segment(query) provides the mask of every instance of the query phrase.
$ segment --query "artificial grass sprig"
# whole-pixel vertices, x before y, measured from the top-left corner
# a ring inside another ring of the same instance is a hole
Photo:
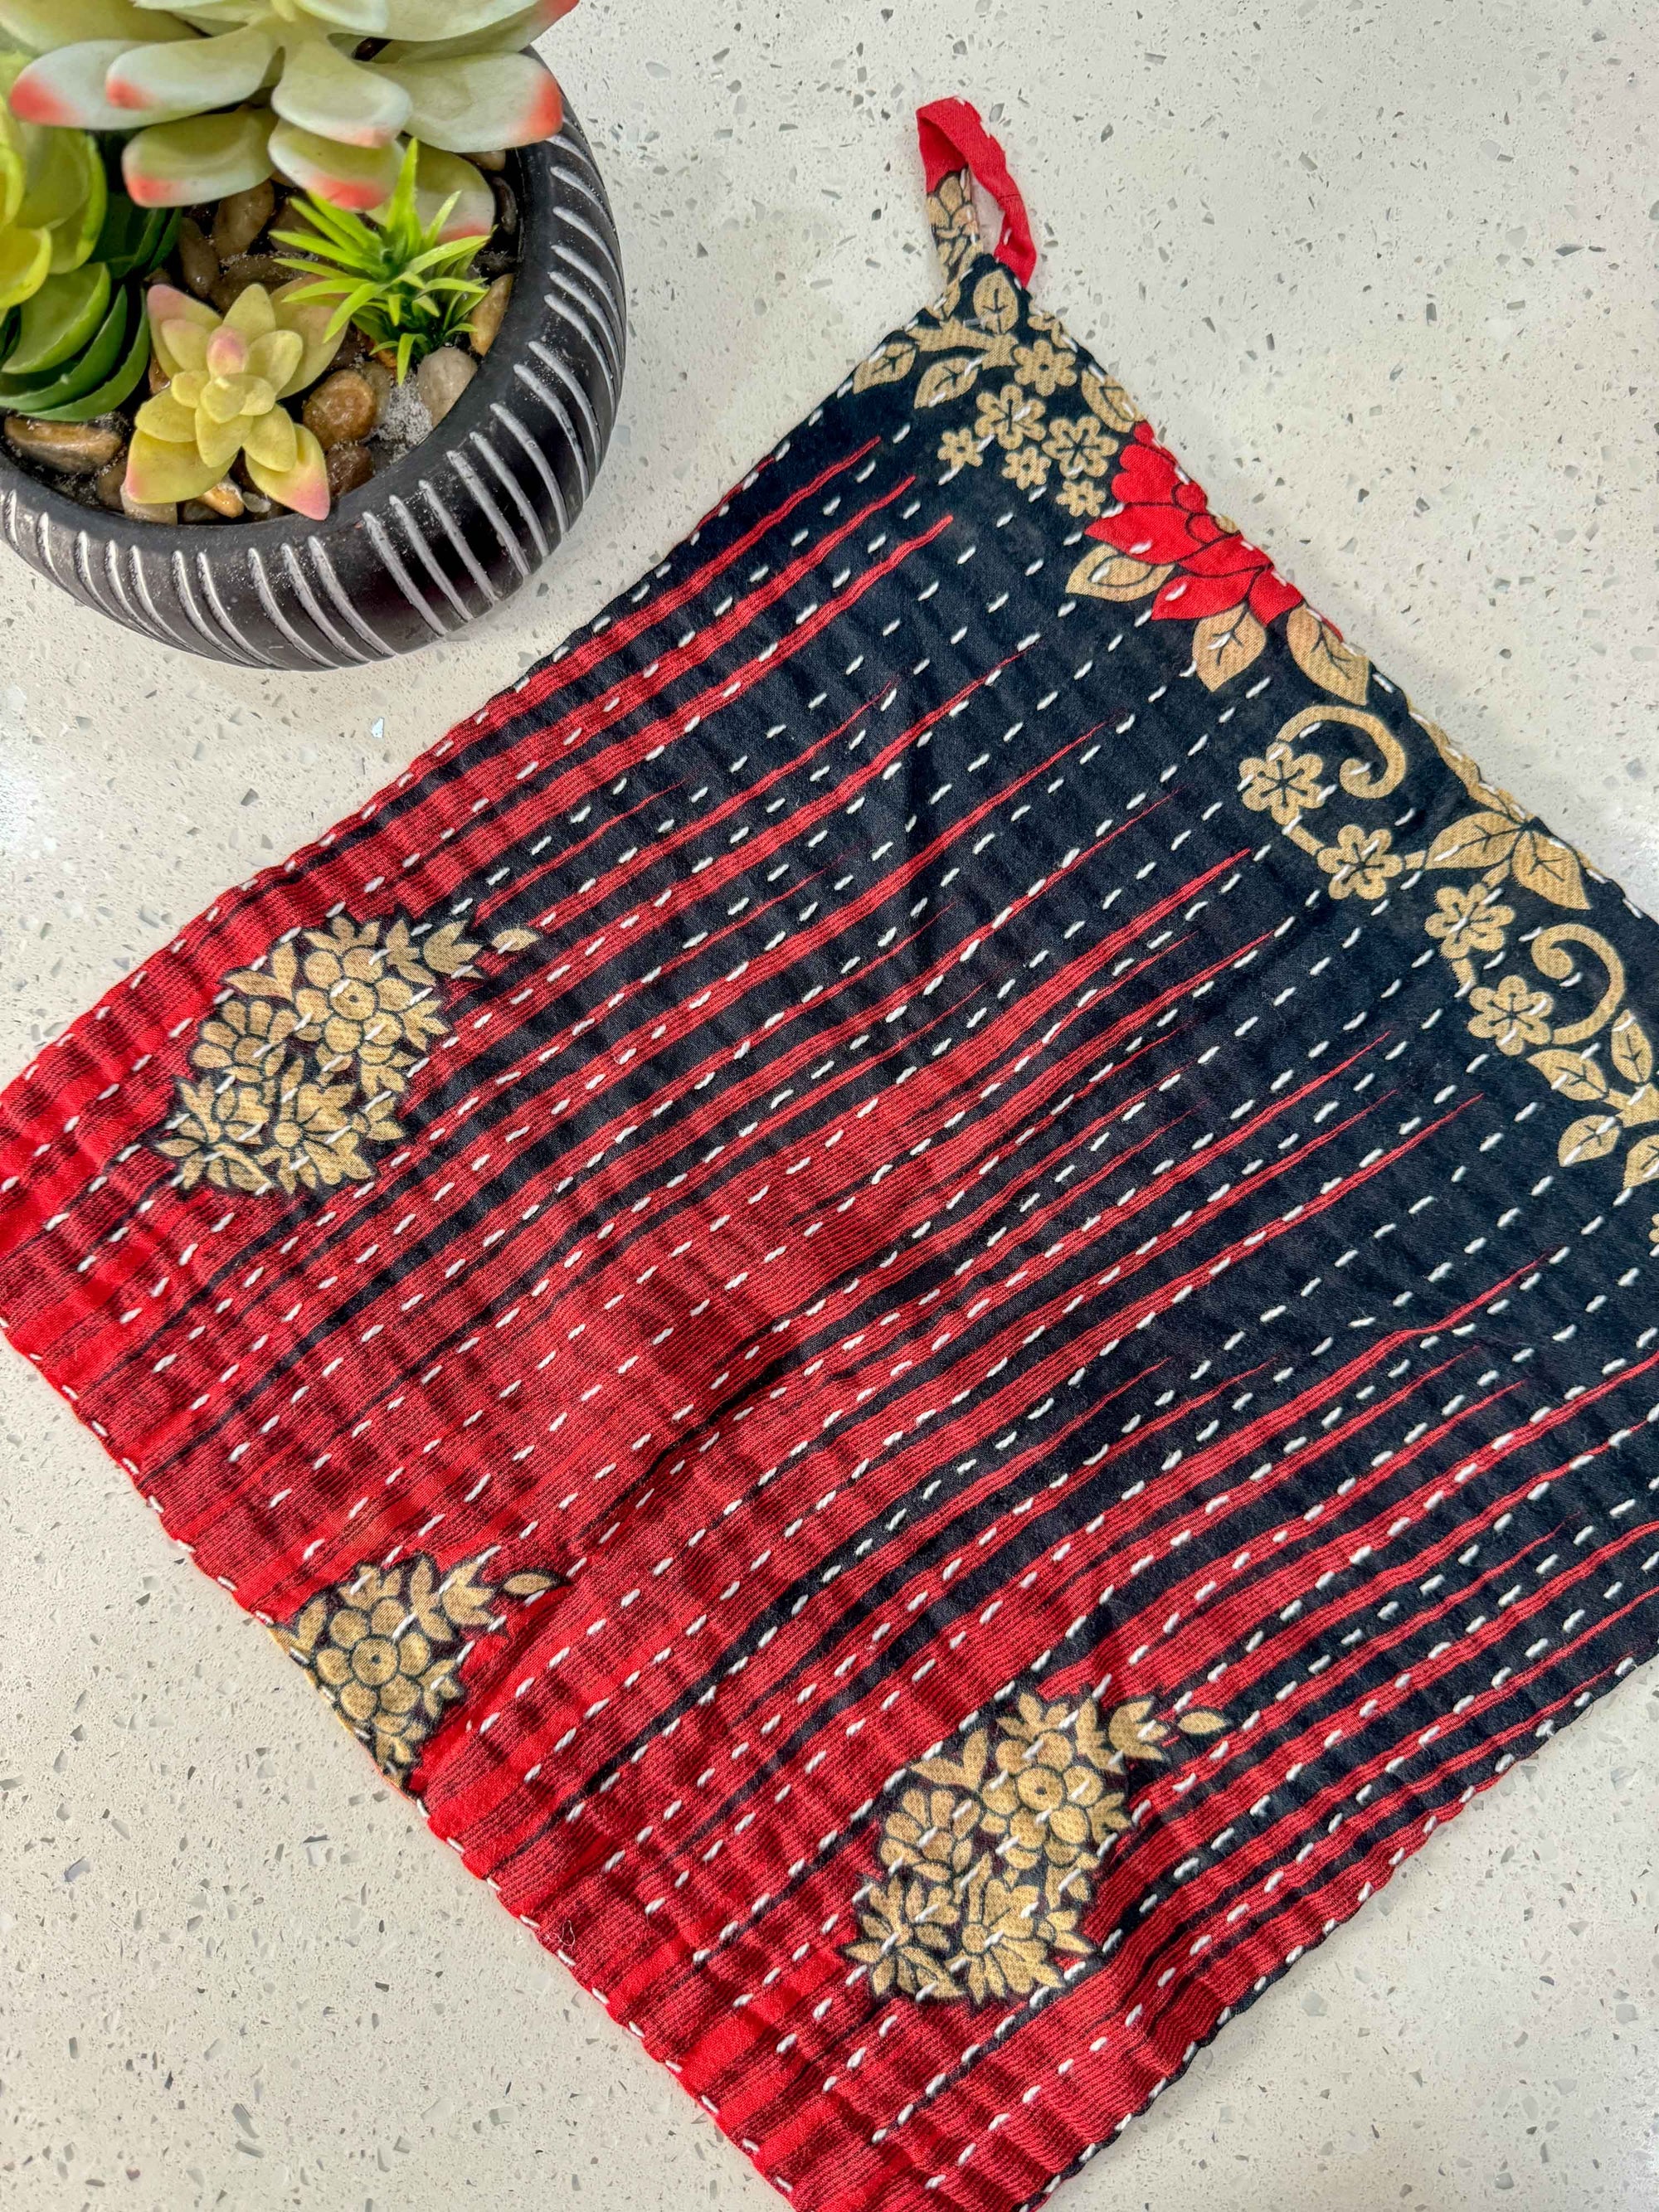
[[[398,382],[427,355],[463,336],[488,284],[464,272],[488,240],[488,233],[445,240],[443,234],[459,195],[452,195],[429,222],[421,222],[416,184],[420,146],[411,140],[405,149],[397,185],[380,221],[372,222],[308,195],[296,203],[311,229],[274,232],[276,242],[294,251],[280,257],[283,265],[311,279],[292,293],[296,301],[334,302],[328,332],[337,339],[349,322],[378,349],[392,354]]]

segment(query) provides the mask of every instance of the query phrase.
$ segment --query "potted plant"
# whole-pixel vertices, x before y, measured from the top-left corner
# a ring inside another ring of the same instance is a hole
[[[569,528],[604,459],[623,368],[624,318],[618,250],[605,192],[579,125],[528,42],[575,3],[563,0],[210,0],[179,16],[134,0],[0,0],[0,520],[21,557],[84,602],[157,640],[245,665],[317,668],[368,664],[451,634],[515,591]]]

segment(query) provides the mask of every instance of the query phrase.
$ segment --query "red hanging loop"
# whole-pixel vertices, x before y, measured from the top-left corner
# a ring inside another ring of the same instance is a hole
[[[917,127],[927,190],[932,193],[944,176],[965,166],[1000,209],[1004,222],[995,254],[1024,286],[1030,283],[1037,255],[1024,199],[1010,173],[1000,143],[988,131],[976,109],[965,100],[952,98],[931,102],[917,110]]]

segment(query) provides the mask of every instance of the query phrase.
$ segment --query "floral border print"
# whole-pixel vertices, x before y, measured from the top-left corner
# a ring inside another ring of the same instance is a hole
[[[260,1197],[372,1182],[374,1170],[362,1148],[400,1142],[399,1102],[434,1041],[450,1027],[441,1010],[446,987],[480,973],[471,963],[481,950],[454,921],[422,935],[403,916],[360,922],[342,913],[327,924],[280,940],[261,964],[225,976],[225,994],[199,1028],[189,1056],[198,1078],[179,1079],[173,1113],[154,1149],[180,1164],[178,1182],[185,1193],[204,1182],[219,1189]],[[539,941],[531,930],[506,929],[491,939],[494,951],[513,954]]]
[[[1152,598],[1151,618],[1192,623],[1194,667],[1206,688],[1216,690],[1249,666],[1263,651],[1269,625],[1302,604],[1302,595],[1227,519],[1211,514],[1204,491],[1184,475],[1121,386],[1082,354],[1059,319],[1030,306],[1000,265],[980,274],[964,310],[963,293],[981,248],[969,178],[966,172],[946,175],[927,203],[946,287],[943,296],[859,367],[853,381],[858,392],[917,377],[911,404],[918,414],[974,398],[974,417],[943,429],[936,454],[947,476],[989,464],[1028,497],[1048,495],[1097,542],[1075,565],[1066,587],[1073,593],[1126,602]]]
[[[946,175],[928,203],[946,282],[944,295],[858,367],[853,380],[857,392],[917,377],[911,405],[922,413],[973,398],[973,419],[952,422],[941,434],[937,457],[948,475],[989,465],[1028,496],[1050,493],[1067,516],[1081,520],[1101,515],[1110,502],[1106,481],[1122,440],[1137,424],[1137,410],[1122,388],[1085,359],[1057,318],[1029,307],[1022,317],[1021,294],[1004,269],[994,264],[979,276],[964,306],[963,287],[979,252],[979,235],[964,173]]]
[[[1151,619],[1193,623],[1192,650],[1195,672],[1207,690],[1217,690],[1254,664],[1266,647],[1268,625],[1303,605],[1303,594],[1275,572],[1267,555],[1245,539],[1234,523],[1211,512],[1203,489],[1185,476],[1145,420],[1137,421],[1112,482],[1113,508],[1090,525],[1086,535],[1104,548],[1083,556],[1067,581],[1071,592],[1126,603],[1152,597]]]
[[[1323,873],[1330,896],[1372,902],[1421,880],[1434,883],[1433,904],[1423,927],[1448,963],[1471,1036],[1510,1057],[1522,1056],[1562,1097],[1589,1109],[1560,1133],[1557,1158],[1565,1168],[1622,1153],[1622,1186],[1628,1190],[1659,1178],[1659,1098],[1653,1042],[1627,1000],[1625,963],[1607,938],[1584,921],[1558,917],[1585,914],[1591,906],[1580,855],[1531,817],[1509,793],[1486,781],[1437,726],[1413,712],[1412,718],[1462,786],[1472,805],[1419,849],[1395,850],[1393,828],[1358,815],[1334,823],[1325,812],[1341,794],[1368,805],[1392,797],[1411,766],[1402,739],[1365,705],[1372,679],[1370,662],[1307,608],[1297,608],[1287,624],[1287,641],[1302,672],[1332,697],[1290,716],[1262,753],[1240,763],[1241,795],[1247,808],[1266,813]],[[1585,983],[1586,954],[1601,977],[1589,1012],[1571,1015],[1510,953],[1518,940],[1539,977],[1565,988]],[[1303,749],[1317,732],[1337,738],[1350,728],[1369,743],[1328,775],[1325,751]]]
[[[1137,1764],[1167,1765],[1179,1737],[1209,1738],[1226,1726],[1220,1714],[1193,1707],[1159,1719],[1152,1697],[1134,1698],[1105,1712],[1093,1698],[1051,1703],[1027,1692],[995,1724],[974,1727],[955,1754],[927,1756],[909,1768],[884,1821],[878,1853],[883,1871],[860,1895],[860,1939],[844,1947],[846,1957],[866,1973],[872,1996],[987,2004],[1060,1987],[1067,1966],[1095,1955],[1096,1947],[1081,1925],[1093,1900],[1093,1880],[1115,1837],[1130,1827],[1128,1771]]]
[[[291,1620],[271,1632],[289,1656],[307,1671],[343,1723],[367,1745],[381,1771],[403,1785],[445,1711],[465,1696],[459,1672],[477,1636],[502,1625],[492,1607],[503,1595],[526,1601],[561,1584],[562,1577],[540,1569],[514,1572],[493,1587],[480,1578],[489,1556],[486,1552],[443,1572],[426,1553],[386,1568],[360,1563],[343,1581],[313,1597]]]

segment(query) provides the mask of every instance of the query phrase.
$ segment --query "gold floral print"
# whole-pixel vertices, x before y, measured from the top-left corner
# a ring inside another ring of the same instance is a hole
[[[1241,764],[1242,795],[1245,805],[1253,811],[1270,812],[1275,823],[1283,829],[1297,822],[1304,811],[1316,809],[1322,803],[1320,777],[1323,765],[1318,756],[1298,754],[1291,744],[1278,739],[1269,745],[1264,757],[1246,758]]]
[[[475,1636],[501,1625],[491,1607],[502,1595],[526,1600],[558,1585],[559,1577],[539,1570],[514,1572],[494,1587],[481,1580],[489,1554],[482,1554],[441,1573],[431,1556],[422,1553],[385,1569],[362,1563],[343,1582],[315,1595],[290,1622],[273,1631],[283,1649],[308,1672],[343,1721],[369,1748],[383,1771],[402,1783],[446,1709],[465,1695],[459,1671]]]
[[[1388,829],[1368,829],[1352,823],[1342,825],[1334,844],[1321,848],[1316,856],[1318,865],[1329,878],[1328,890],[1336,899],[1354,896],[1369,902],[1384,896],[1389,881],[1403,871],[1403,860],[1392,851],[1392,834]]]
[[[1556,1150],[1560,1164],[1572,1168],[1622,1152],[1625,1189],[1659,1180],[1659,1095],[1653,1042],[1628,1000],[1624,962],[1605,935],[1580,920],[1544,920],[1528,902],[1577,915],[1590,907],[1581,856],[1530,817],[1508,792],[1487,781],[1437,725],[1413,713],[1411,718],[1474,803],[1418,850],[1395,853],[1391,830],[1351,820],[1324,838],[1309,823],[1338,791],[1365,802],[1393,796],[1412,767],[1402,740],[1365,706],[1372,678],[1370,661],[1304,606],[1286,623],[1286,640],[1302,672],[1335,702],[1293,714],[1262,755],[1241,763],[1241,796],[1246,807],[1271,813],[1284,835],[1316,860],[1334,897],[1381,898],[1396,878],[1431,880],[1433,897],[1422,925],[1443,957],[1468,1009],[1468,1033],[1510,1057],[1523,1056],[1556,1095],[1589,1109],[1561,1130]],[[1516,968],[1498,975],[1518,922],[1533,969],[1557,986],[1589,984],[1596,968],[1605,978],[1589,1012],[1563,1018],[1559,995],[1540,988]],[[1329,781],[1322,756],[1293,750],[1320,728],[1359,731],[1375,750],[1375,759],[1349,758]],[[1433,881],[1442,872],[1474,872],[1473,882]]]
[[[1443,956],[1454,961],[1474,953],[1496,952],[1503,948],[1507,926],[1515,920],[1515,909],[1499,902],[1495,885],[1482,884],[1466,889],[1443,886],[1436,894],[1436,912],[1425,924],[1428,934],[1438,941]]]
[[[1093,1898],[1092,1881],[1115,1836],[1129,1828],[1128,1776],[1133,1765],[1165,1765],[1178,1739],[1212,1736],[1225,1726],[1219,1714],[1192,1707],[1164,1719],[1149,1696],[1127,1700],[1104,1715],[1096,1699],[1048,1701],[1028,1692],[994,1725],[973,1728],[955,1756],[929,1756],[911,1767],[884,1822],[878,1853],[883,1872],[859,1903],[860,1938],[845,1948],[848,1958],[867,1972],[872,1994],[985,2004],[1060,1986],[1066,1962],[1091,1956],[1094,1948],[1079,1924]]]
[[[988,465],[1031,501],[1051,497],[1066,522],[1066,544],[1089,539],[1067,578],[1067,594],[1146,607],[1140,619],[1191,622],[1192,674],[1210,692],[1233,684],[1280,637],[1320,701],[1291,716],[1269,744],[1241,764],[1241,799],[1309,855],[1333,897],[1370,902],[1426,884],[1424,924],[1465,1007],[1470,1036],[1530,1065],[1553,1091],[1588,1109],[1559,1133],[1558,1157],[1568,1167],[1620,1154],[1626,1188],[1659,1180],[1659,1095],[1651,1039],[1627,1002],[1623,963],[1605,934],[1569,919],[1589,908],[1583,857],[1533,819],[1433,722],[1413,711],[1410,720],[1466,792],[1470,805],[1419,850],[1396,850],[1394,828],[1352,817],[1323,826],[1322,811],[1338,799],[1380,802],[1401,787],[1423,755],[1369,706],[1375,678],[1370,659],[1304,602],[1163,450],[1127,393],[1082,352],[1057,317],[1033,307],[981,245],[967,173],[945,179],[928,204],[946,277],[944,296],[858,369],[854,389],[908,381],[915,414],[941,412],[936,455],[945,477]],[[1590,1013],[1568,1015],[1561,1000],[1599,969],[1607,980]],[[1365,742],[1328,777],[1323,753],[1306,741],[1335,726],[1328,744]],[[1556,992],[1504,965],[1517,934],[1533,968]]]
[[[950,474],[984,465],[988,454],[1013,488],[1034,497],[1048,489],[1069,520],[1091,521],[1110,505],[1107,481],[1123,435],[1133,428],[1139,415],[1123,388],[1086,361],[1056,317],[1030,309],[1021,326],[1021,297],[1006,271],[994,264],[980,275],[963,301],[981,249],[970,204],[951,175],[929,202],[946,284],[944,297],[858,367],[853,387],[860,392],[917,376],[912,396],[918,414],[974,398],[973,422],[954,422],[942,430],[937,449],[939,464]],[[1056,413],[1062,400],[1081,412]]]
[[[1056,490],[1055,498],[1063,512],[1074,520],[1089,520],[1099,514],[1106,505],[1106,493],[1100,484],[1087,477],[1073,477],[1063,481]]]
[[[200,1027],[188,1056],[201,1079],[179,1081],[173,1115],[155,1142],[158,1152],[179,1163],[179,1184],[187,1192],[204,1182],[218,1189],[257,1195],[325,1190],[373,1180],[374,1168],[363,1148],[396,1144],[405,1133],[395,1116],[413,1069],[449,1025],[441,1008],[446,986],[480,972],[471,963],[481,950],[454,921],[422,935],[404,916],[362,922],[338,914],[324,927],[279,943],[261,966],[233,972],[224,979],[228,994]],[[490,939],[496,952],[513,954],[538,941],[530,930],[505,929]]]
[[[970,173],[965,169],[947,173],[927,201],[928,214],[933,225],[942,275],[947,288],[959,283],[962,274],[980,252],[981,236],[972,193]]]
[[[1522,975],[1511,972],[1493,987],[1474,987],[1469,999],[1474,1012],[1468,1027],[1477,1038],[1491,1039],[1505,1055],[1517,1055],[1529,1046],[1547,1044],[1551,1033],[1549,1017],[1554,1004],[1552,994],[1534,990]]]
[[[1039,489],[1047,483],[1050,464],[1043,452],[1034,443],[1008,455],[1003,465],[1002,475],[1019,489],[1029,491]]]
[[[944,433],[939,449],[939,458],[944,465],[951,470],[981,466],[983,456],[981,442],[971,428],[958,428]]]
[[[1075,385],[1079,377],[1074,349],[1066,339],[1057,344],[1048,337],[1040,337],[1029,344],[1016,346],[1013,357],[1017,379],[1046,400],[1060,389]]]
[[[291,1006],[277,1006],[263,999],[251,1001],[231,999],[202,1026],[191,1056],[192,1064],[202,1070],[231,1070],[239,1081],[257,1085],[267,1073],[297,1027],[300,1017]]]
[[[981,391],[974,433],[977,442],[987,445],[992,439],[1011,453],[1028,441],[1039,442],[1044,434],[1044,402],[1027,392],[1018,381],[1006,383],[994,392]]]
[[[1064,478],[1105,477],[1119,441],[1107,435],[1097,418],[1090,416],[1077,418],[1059,418],[1048,425],[1042,448],[1047,458],[1054,463]]]

